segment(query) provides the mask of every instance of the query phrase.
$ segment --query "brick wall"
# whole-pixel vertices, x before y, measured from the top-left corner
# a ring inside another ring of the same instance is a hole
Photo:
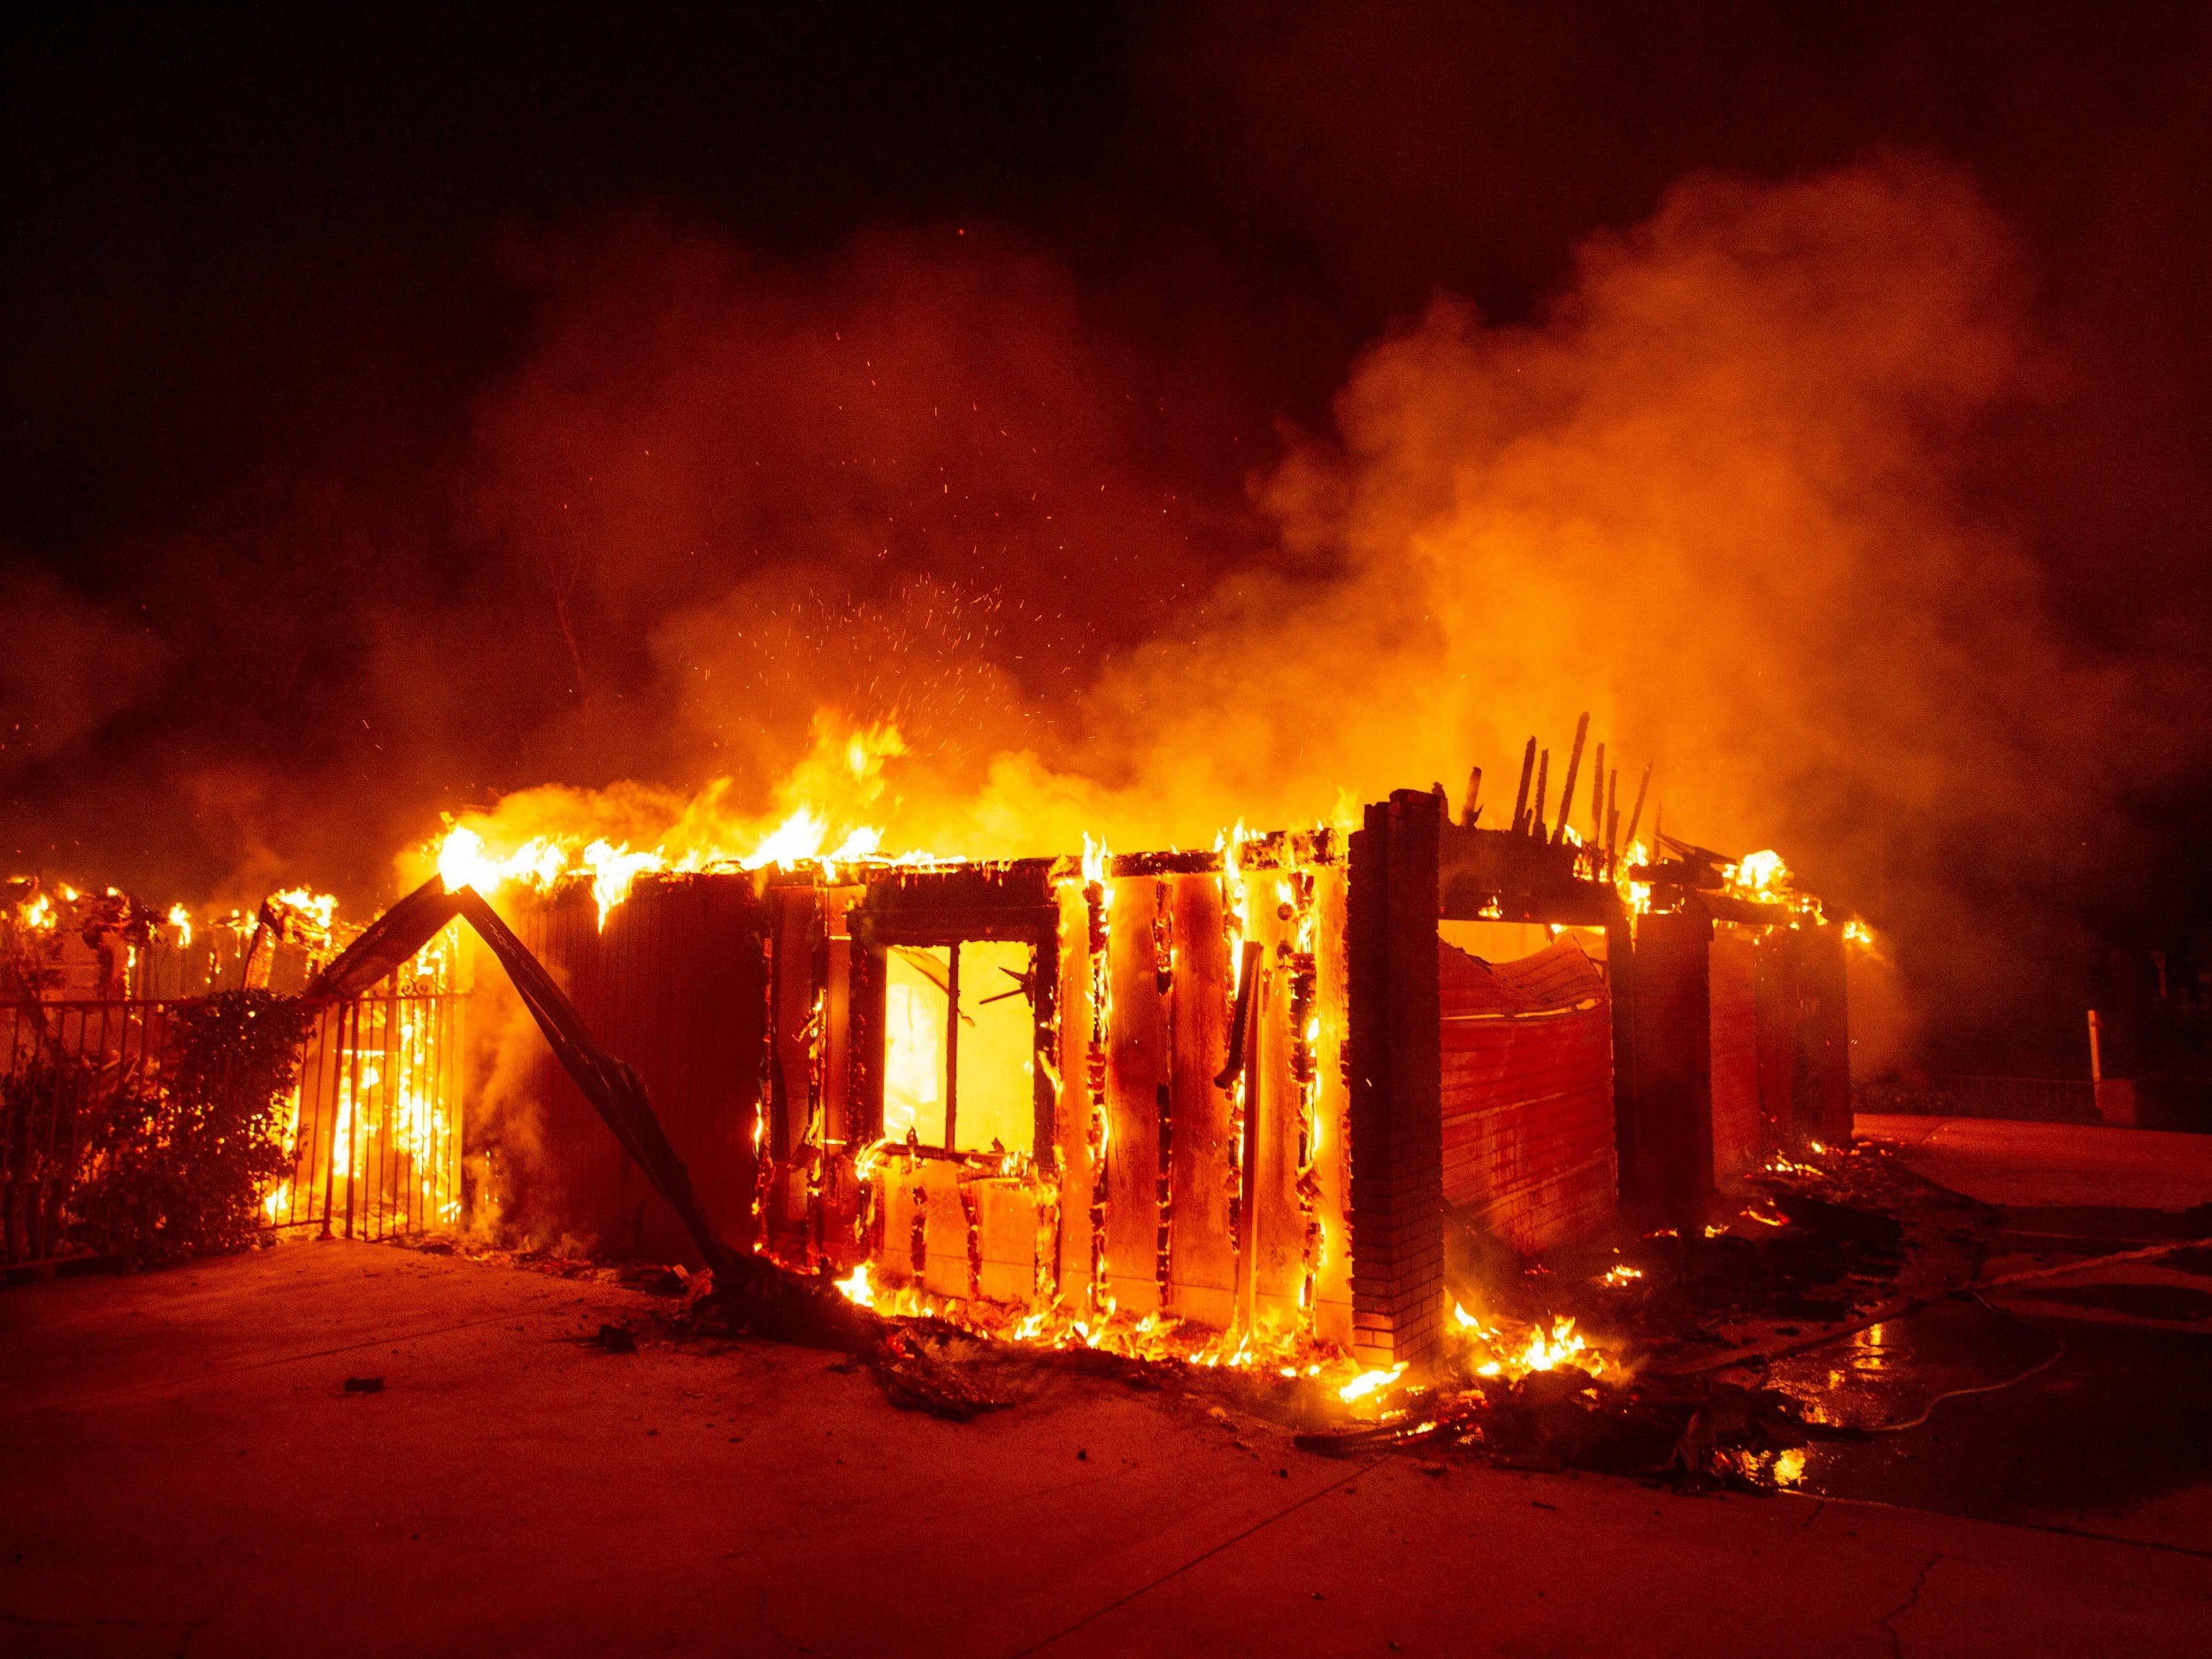
[[[1576,943],[1564,941],[1518,963],[1488,964],[1449,945],[1439,944],[1444,1194],[1447,1201],[1467,1210],[1486,1231],[1524,1254],[1534,1253],[1603,1224],[1617,1202],[1610,1002],[1603,979]]]
[[[1439,1351],[1446,1313],[1443,1270],[1444,1217],[1440,1152],[1437,941],[1440,795],[1402,791],[1366,809],[1363,829],[1350,837],[1348,912],[1350,1209],[1354,1351],[1366,1363],[1425,1363]]]
[[[1717,931],[1710,954],[1711,1114],[1715,1180],[1724,1183],[1761,1161],[1763,1141],[1757,987],[1758,950],[1751,937],[1731,928]]]

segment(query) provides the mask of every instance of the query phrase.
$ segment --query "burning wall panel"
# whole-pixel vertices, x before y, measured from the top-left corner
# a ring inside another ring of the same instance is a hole
[[[1348,1220],[1351,1157],[1348,1040],[1347,873],[1341,864],[1316,866],[1310,871],[1316,986],[1307,1059],[1312,1102],[1311,1196],[1314,1230],[1315,1286],[1313,1295],[1316,1334],[1323,1340],[1349,1348],[1353,1336],[1352,1255]]]
[[[1161,1127],[1164,1120],[1172,1134],[1172,1025],[1179,1005],[1172,961],[1174,903],[1171,886],[1148,876],[1112,880],[1112,929],[1106,951],[1110,1016],[1106,1084],[1108,1120],[1104,1223],[1105,1288],[1119,1309],[1141,1317],[1161,1310],[1170,1243],[1167,1171],[1162,1159]],[[1201,991],[1194,979],[1186,980],[1179,1006],[1188,1013]]]
[[[859,1153],[872,1209],[861,1237],[873,1285],[1087,1322],[1169,1320],[1196,1334],[1239,1330],[1344,1341],[1351,1329],[1345,1169],[1343,870],[1270,842],[1249,872],[1217,854],[1143,855],[1089,872],[1018,864],[868,872],[852,918],[852,963],[882,955],[888,995],[874,1045],[885,1058],[883,1142]],[[1256,947],[1248,1065],[1231,1066],[1230,1025],[1246,945]],[[986,1021],[1031,1022],[1026,1058],[988,1041]],[[771,1248],[791,1260],[803,1228],[772,1230]],[[971,1088],[986,1089],[974,1136],[955,1126],[971,1120]],[[1033,1093],[1033,1118],[1019,1122],[1014,1087]],[[939,1029],[957,1029],[957,1056],[937,1040]],[[864,1037],[847,1033],[857,1064]]]
[[[882,1166],[879,1178],[883,1241],[879,1259],[890,1283],[907,1282],[939,1298],[964,1298],[972,1294],[968,1217],[962,1199],[959,1167],[947,1161],[892,1155]]]
[[[1253,1070],[1245,1079],[1245,1130],[1255,1141],[1248,1164],[1252,1172],[1255,1213],[1249,1231],[1253,1302],[1262,1328],[1296,1328],[1305,1286],[1308,1237],[1298,1191],[1301,1136],[1300,1102],[1294,1080],[1291,972],[1278,953],[1286,950],[1292,925],[1278,916],[1271,884],[1263,874],[1254,879],[1245,935],[1263,946],[1251,1015],[1256,1024]]]
[[[1228,1017],[1234,989],[1233,972],[1224,932],[1221,879],[1213,875],[1183,875],[1164,880],[1172,926],[1173,1002],[1168,1171],[1169,1254],[1165,1307],[1177,1318],[1225,1331],[1234,1320],[1237,1263],[1233,1214],[1239,1178],[1238,1149],[1230,1132],[1230,1094],[1217,1080],[1227,1063]]]
[[[1050,1144],[1058,1180],[1055,1286],[1058,1302],[1079,1317],[1093,1317],[1098,1267],[1094,1243],[1102,1247],[1102,1234],[1094,1233],[1094,1211],[1102,1202],[1102,1140],[1106,1126],[1102,953],[1094,956],[1104,939],[1105,895],[1102,885],[1065,880],[1056,888],[1059,911],[1058,996]]]

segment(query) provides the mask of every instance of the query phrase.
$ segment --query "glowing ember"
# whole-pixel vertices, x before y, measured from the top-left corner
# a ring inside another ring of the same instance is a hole
[[[1617,1264],[1603,1275],[1600,1282],[1607,1286],[1619,1288],[1640,1279],[1644,1277],[1642,1270],[1625,1264]]]

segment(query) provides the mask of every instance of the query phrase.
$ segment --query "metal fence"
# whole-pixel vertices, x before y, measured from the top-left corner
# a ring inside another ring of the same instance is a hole
[[[325,1009],[307,1037],[288,1134],[294,1168],[265,1199],[265,1215],[275,1227],[314,1226],[324,1235],[380,1239],[398,1233],[437,1231],[456,1225],[461,1215],[463,994],[442,992],[375,995]]]
[[[157,1086],[169,1045],[173,1002],[142,998],[96,1002],[51,1002],[0,1009],[6,1035],[0,1074],[0,1262],[34,1260],[61,1253],[71,1216],[69,1202],[94,1126],[120,1095]]]
[[[310,1027],[283,1135],[291,1168],[263,1197],[265,1225],[372,1239],[450,1227],[461,1216],[463,994],[395,991],[326,1008]],[[0,1009],[0,1263],[35,1260],[64,1253],[73,1217],[70,1202],[96,1125],[127,1095],[158,1090],[176,1057],[176,1017],[188,999],[49,1001]]]

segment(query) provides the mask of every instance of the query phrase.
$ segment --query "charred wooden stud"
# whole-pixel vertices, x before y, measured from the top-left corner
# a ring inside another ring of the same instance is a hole
[[[1651,778],[1653,763],[1647,762],[1638,787],[1624,842],[1632,847],[1635,841],[1647,793]]]
[[[1550,838],[1555,846],[1563,841],[1569,826],[1580,764],[1588,729],[1589,715],[1586,710],[1578,718],[1560,799],[1558,818]]]

